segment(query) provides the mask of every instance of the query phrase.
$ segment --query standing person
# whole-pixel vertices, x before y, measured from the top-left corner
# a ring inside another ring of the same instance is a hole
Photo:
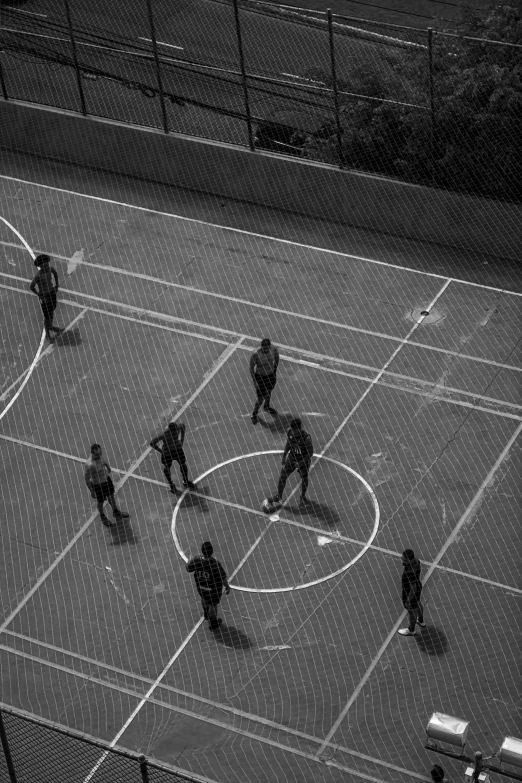
[[[270,406],[271,393],[275,387],[277,381],[276,376],[278,364],[280,359],[278,349],[272,346],[270,339],[264,338],[261,342],[261,346],[252,353],[249,365],[250,372],[256,390],[257,398],[252,415],[251,420],[254,425],[258,423],[258,410],[264,402],[264,409],[272,415],[277,415],[277,411]]]
[[[204,542],[201,547],[202,555],[194,557],[187,563],[186,570],[190,573],[194,573],[196,588],[201,598],[205,618],[209,623],[209,630],[216,630],[223,620],[217,617],[218,608],[224,587],[227,596],[230,592],[230,588],[225,571],[219,561],[213,557],[213,545],[209,542]]]
[[[420,578],[421,572],[421,564],[411,549],[406,549],[402,554],[402,564],[404,569],[402,576],[402,600],[404,608],[408,610],[409,622],[408,627],[399,630],[399,634],[406,636],[416,635],[416,623],[422,628],[426,627],[423,616],[423,606],[421,602],[422,583]]]
[[[188,472],[186,458],[183,449],[186,428],[184,424],[179,424],[175,422],[171,422],[166,430],[155,437],[150,441],[150,446],[160,454],[164,473],[172,493],[176,494],[178,491],[171,477],[171,467],[173,461],[177,461],[182,475],[184,488],[194,490],[198,487],[188,479]],[[157,445],[160,441],[163,443],[160,449]]]
[[[52,343],[56,339],[50,335],[51,331],[58,333],[62,332],[63,330],[53,325],[54,312],[57,305],[57,294],[59,286],[58,275],[54,267],[50,266],[50,257],[44,253],[36,257],[34,264],[38,270],[29,287],[31,291],[39,297],[44,319],[44,327],[47,339]]]
[[[284,489],[289,476],[297,469],[302,479],[300,503],[304,504],[311,503],[306,496],[308,486],[310,465],[313,454],[313,446],[311,437],[302,427],[302,423],[300,419],[296,418],[290,422],[290,427],[287,433],[287,440],[283,454],[282,461],[282,467],[279,479],[277,491],[277,495],[269,499],[269,502],[281,502]]]
[[[85,482],[90,492],[93,499],[96,499],[99,513],[102,523],[106,526],[111,526],[114,524],[108,519],[104,513],[104,503],[107,499],[112,508],[115,519],[118,521],[129,517],[128,513],[119,509],[117,505],[114,493],[115,489],[110,475],[111,471],[109,463],[103,458],[101,445],[94,443],[91,447],[91,455],[86,462],[85,469]]]

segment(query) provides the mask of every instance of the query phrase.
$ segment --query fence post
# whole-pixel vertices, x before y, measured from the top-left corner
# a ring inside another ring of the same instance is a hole
[[[147,9],[149,21],[149,25],[153,50],[158,88],[161,108],[164,133],[169,134],[168,119],[162,82],[161,72],[161,68],[159,60],[153,13],[151,0],[147,0]]]
[[[327,9],[328,28],[329,36],[330,59],[331,63],[331,71],[333,90],[335,118],[336,124],[337,147],[338,151],[339,167],[342,168],[342,146],[340,116],[336,74],[336,70],[334,44],[333,27],[332,14],[331,9]]]
[[[2,711],[0,709],[0,738],[3,749],[7,767],[11,783],[16,783],[16,775],[11,755],[7,736],[3,720]]]
[[[9,96],[7,90],[6,84],[4,78],[2,65],[1,60],[1,51],[0,54],[0,80],[2,91],[3,97],[6,101],[9,100]]]
[[[143,783],[149,783],[149,779],[147,765],[147,760],[144,754],[140,754],[138,758]]]
[[[249,102],[248,90],[242,43],[240,22],[238,0],[233,0],[235,21],[238,44],[240,67],[242,79],[248,135],[250,151],[254,151],[254,147],[252,123]]]
[[[87,115],[87,112],[85,99],[77,55],[76,45],[70,10],[69,0],[64,0],[65,7],[70,38],[76,75],[78,89],[83,116]]]
[[[435,185],[436,176],[435,175],[435,147],[436,125],[435,104],[434,95],[433,60],[433,29],[429,27],[427,28],[428,36],[428,54],[429,76],[430,111],[431,134],[430,143],[431,172],[432,186]]]

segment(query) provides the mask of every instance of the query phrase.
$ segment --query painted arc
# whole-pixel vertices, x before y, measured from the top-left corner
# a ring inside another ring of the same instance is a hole
[[[378,532],[380,519],[380,508],[375,494],[369,483],[359,474],[355,470],[335,459],[318,454],[314,454],[314,458],[324,460],[336,465],[353,476],[362,483],[371,498],[374,510],[374,518],[371,533],[368,539],[356,556],[339,569],[321,578],[302,584],[279,588],[253,588],[235,584],[230,585],[232,589],[245,592],[258,593],[273,593],[294,591],[308,588],[337,577],[352,567],[366,552],[371,546]],[[210,468],[195,479],[195,483],[201,482],[205,477],[222,468],[237,461],[268,455],[282,454],[284,450],[268,450],[236,456]],[[188,491],[186,489],[178,499],[173,511],[171,526],[171,531],[176,549],[186,564],[189,559],[182,549],[176,530],[176,526],[180,507]],[[268,517],[261,511],[252,508],[251,512],[261,517],[266,521]]]
[[[25,372],[25,376],[21,382],[20,386],[8,404],[3,409],[0,413],[0,421],[4,418],[7,413],[14,404],[20,395],[30,379],[43,351],[45,339],[45,330],[42,330],[42,333],[39,344],[34,357],[30,365]],[[31,248],[23,237],[13,225],[7,221],[4,217],[0,216],[0,220],[18,237],[34,261],[35,255]]]

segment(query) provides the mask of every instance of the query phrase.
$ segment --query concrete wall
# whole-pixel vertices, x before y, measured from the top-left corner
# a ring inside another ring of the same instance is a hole
[[[161,132],[12,101],[0,101],[0,147],[37,154],[52,158],[223,196],[410,238],[418,239],[518,261],[522,255],[522,206],[456,194],[371,176],[341,171],[329,166],[279,157],[268,153],[256,152],[215,142],[174,135],[167,136]]]

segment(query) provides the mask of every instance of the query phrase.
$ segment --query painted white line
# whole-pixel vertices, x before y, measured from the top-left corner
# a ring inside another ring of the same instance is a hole
[[[371,336],[381,339],[402,343],[404,338],[325,319],[268,305],[182,284],[121,268],[83,260],[81,264],[103,271],[155,283],[164,287],[169,287],[236,303],[241,305],[314,322],[322,325],[329,326],[345,331]],[[425,349],[440,352],[463,359],[491,365],[522,372],[522,367],[512,366],[496,361],[473,356],[413,341],[407,340],[407,344]],[[70,264],[70,258],[49,252],[54,257]],[[19,247],[14,243],[0,242],[0,244],[15,247]],[[360,365],[354,365],[367,369],[374,370],[370,366]],[[390,373],[399,377],[408,377],[396,374]],[[10,277],[6,272],[3,276]],[[315,366],[311,361],[309,366]],[[44,250],[35,252],[48,252]]]
[[[0,633],[5,629],[28,602],[47,578],[57,567],[89,527],[98,515],[97,509],[87,520],[62,551],[45,571],[41,575],[37,581],[15,608],[4,620],[0,626]],[[208,384],[211,379],[233,353],[242,341],[240,340],[224,351],[196,390],[173,418],[173,422],[185,411],[188,406]],[[150,452],[150,445],[141,456],[137,458],[131,466],[123,475],[116,486],[116,490],[120,489]],[[46,450],[40,447],[41,450]]]
[[[504,590],[506,592],[522,596],[522,589],[462,571],[438,564],[437,569]],[[47,453],[57,457],[84,464],[85,459],[33,443],[9,436],[0,434],[0,439],[12,443]],[[208,502],[212,502],[266,518],[263,512],[213,496],[194,491],[190,494],[200,497]],[[298,527],[317,534],[322,534],[326,531],[286,517],[280,517],[280,521],[291,526]],[[148,483],[167,490],[166,482],[137,474],[133,474],[132,479]],[[398,558],[402,557],[402,553],[372,544],[368,549]],[[340,535],[334,539],[346,543],[363,546],[366,542]],[[126,470],[113,467],[112,471],[117,474],[124,474]],[[432,563],[428,561],[420,561],[424,566],[431,567]],[[14,633],[8,630],[3,633]]]
[[[437,567],[440,561],[456,538],[461,530],[478,510],[482,501],[484,493],[494,479],[497,471],[507,456],[511,448],[522,431],[522,422],[516,429],[478,489],[476,494],[430,566],[423,582],[424,586]],[[404,609],[399,618],[390,632],[362,678],[325,738],[324,742],[317,752],[318,758],[322,754],[363,689],[390,644],[395,637],[407,613]]]
[[[203,225],[240,234],[311,250],[370,263],[420,275],[446,280],[446,276],[415,269],[356,255],[333,250],[240,229],[197,219],[189,218],[176,214],[130,204],[92,195],[55,187],[1,174],[0,178],[10,181],[17,182],[35,187],[66,193],[70,195],[125,207],[131,209],[172,218],[196,224]],[[504,293],[515,296],[522,296],[522,293],[508,291],[493,287],[453,278],[453,281],[474,287]]]
[[[39,344],[31,364],[27,369],[25,373],[25,378],[22,382],[18,390],[9,403],[5,407],[0,414],[0,421],[4,418],[7,413],[14,404],[27,384],[40,358],[43,349],[45,338],[45,330],[43,328]],[[33,260],[37,257],[29,245],[17,229],[8,221],[4,217],[0,216],[0,220],[18,237]]]
[[[350,561],[338,570],[326,576],[310,582],[279,588],[253,588],[240,585],[230,585],[234,589],[245,592],[258,593],[274,593],[287,592],[306,589],[336,577],[350,568],[363,556],[370,547],[378,532],[379,527],[380,513],[378,502],[374,491],[365,479],[353,469],[337,460],[326,456],[322,453],[315,455],[316,461],[323,459],[338,466],[358,479],[370,495],[374,509],[374,518],[371,531],[368,540],[362,543],[361,551]],[[281,455],[284,450],[270,450],[250,453],[236,456],[212,467],[196,478],[195,483],[201,482],[204,478],[221,468],[241,460],[270,455]],[[229,582],[235,577],[271,527],[273,522],[286,521],[280,514],[269,517],[269,522],[241,560],[229,577]],[[178,500],[173,511],[171,527],[171,531],[176,548],[183,561],[187,563],[189,559],[183,550],[176,531],[176,525],[178,513],[186,494],[186,491]],[[255,511],[227,501],[222,504],[253,513],[267,521],[267,516],[260,511]],[[194,493],[207,500],[211,499],[201,493]],[[324,530],[317,530],[318,533],[324,533]]]
[[[54,351],[54,345],[50,344],[46,349],[41,352],[37,361],[34,360],[30,367],[25,370],[21,374],[0,396],[0,402],[4,401],[9,397],[10,393],[21,381],[27,374],[32,372],[39,363],[43,357],[47,356]],[[82,317],[88,312],[89,308],[83,308],[81,312],[64,328],[62,334],[64,334],[71,330]],[[0,418],[2,418],[3,412]]]
[[[171,658],[158,677],[111,742],[109,746],[114,747],[155,690],[159,685],[169,669],[185,648],[205,619],[201,617]],[[176,413],[170,421],[175,422],[196,398],[243,342],[244,338],[240,338],[237,342],[228,346],[215,363],[196,390]],[[130,477],[152,450],[149,445],[133,464],[116,485],[117,490]],[[88,783],[109,754],[105,752],[94,766],[83,782]]]
[[[323,740],[290,727],[277,723],[266,718],[243,711],[224,703],[218,702],[196,694],[190,693],[170,685],[162,684],[160,689],[174,693],[240,717],[317,744],[321,744]],[[40,647],[54,651],[61,655],[85,662],[94,667],[103,669],[146,684],[152,684],[153,680],[113,666],[104,662],[93,659],[38,640],[13,631],[4,631],[3,633]],[[382,767],[402,773],[421,780],[431,780],[424,776],[346,747],[332,744],[332,748]],[[47,660],[33,657],[34,661],[51,667],[70,675],[75,675],[77,671],[56,663],[51,663]],[[142,694],[135,693],[112,682],[108,687],[128,693],[140,698]],[[3,645],[4,650],[22,657],[27,657],[28,653]],[[96,683],[103,686],[107,684],[106,680],[98,679]],[[169,709],[176,709],[169,705],[163,704]],[[231,724],[229,728],[235,732],[235,727]],[[82,674],[82,679],[90,676]]]
[[[171,48],[174,48],[180,50],[184,50],[184,47],[170,44],[165,42],[159,41],[157,41],[157,44]],[[152,39],[142,37],[138,37],[139,40],[142,40],[147,42],[152,43]]]
[[[34,12],[29,11],[19,8],[9,6],[5,6],[6,9],[14,11],[18,13],[20,13],[33,16],[42,17],[47,17],[48,15],[44,13]]]
[[[67,289],[61,290],[67,290],[70,294],[108,304],[118,308],[166,321],[195,326],[206,331],[211,331],[236,338],[242,337],[246,340],[258,343],[258,336],[245,335],[198,322],[191,321],[155,311],[145,310],[136,306],[92,296]],[[381,377],[378,381],[379,385],[398,391],[425,397],[432,401],[437,401],[464,407],[489,414],[520,421],[522,416],[481,406],[476,404],[444,396],[434,395],[432,390],[422,391],[414,386],[403,386],[385,381]],[[166,330],[175,333],[229,346],[230,340],[221,340],[194,332],[190,332],[128,316],[116,312],[90,306],[90,312],[125,320],[138,324]],[[292,357],[281,353],[281,358],[287,361],[368,383],[373,379],[354,373],[350,373],[320,364]],[[366,368],[366,366],[333,357],[313,353],[304,349],[277,343],[280,349],[304,355],[313,355],[324,361],[331,361],[336,364]],[[498,400],[456,388],[455,392],[461,395],[496,403],[501,406],[520,407],[506,401]],[[386,371],[383,376],[402,378],[420,386],[432,387],[432,382],[400,375]],[[11,286],[0,284],[1,289],[13,291],[25,295],[31,295],[30,292]],[[61,304],[76,307],[84,307],[78,302],[61,298]],[[19,281],[26,282],[24,278],[0,272],[0,276]],[[506,365],[498,364],[503,369],[520,369]],[[241,350],[250,351],[253,349],[246,346],[240,346]],[[379,369],[367,367],[377,374]],[[420,346],[431,351],[431,346]],[[405,341],[405,344],[416,344],[411,341]]]

